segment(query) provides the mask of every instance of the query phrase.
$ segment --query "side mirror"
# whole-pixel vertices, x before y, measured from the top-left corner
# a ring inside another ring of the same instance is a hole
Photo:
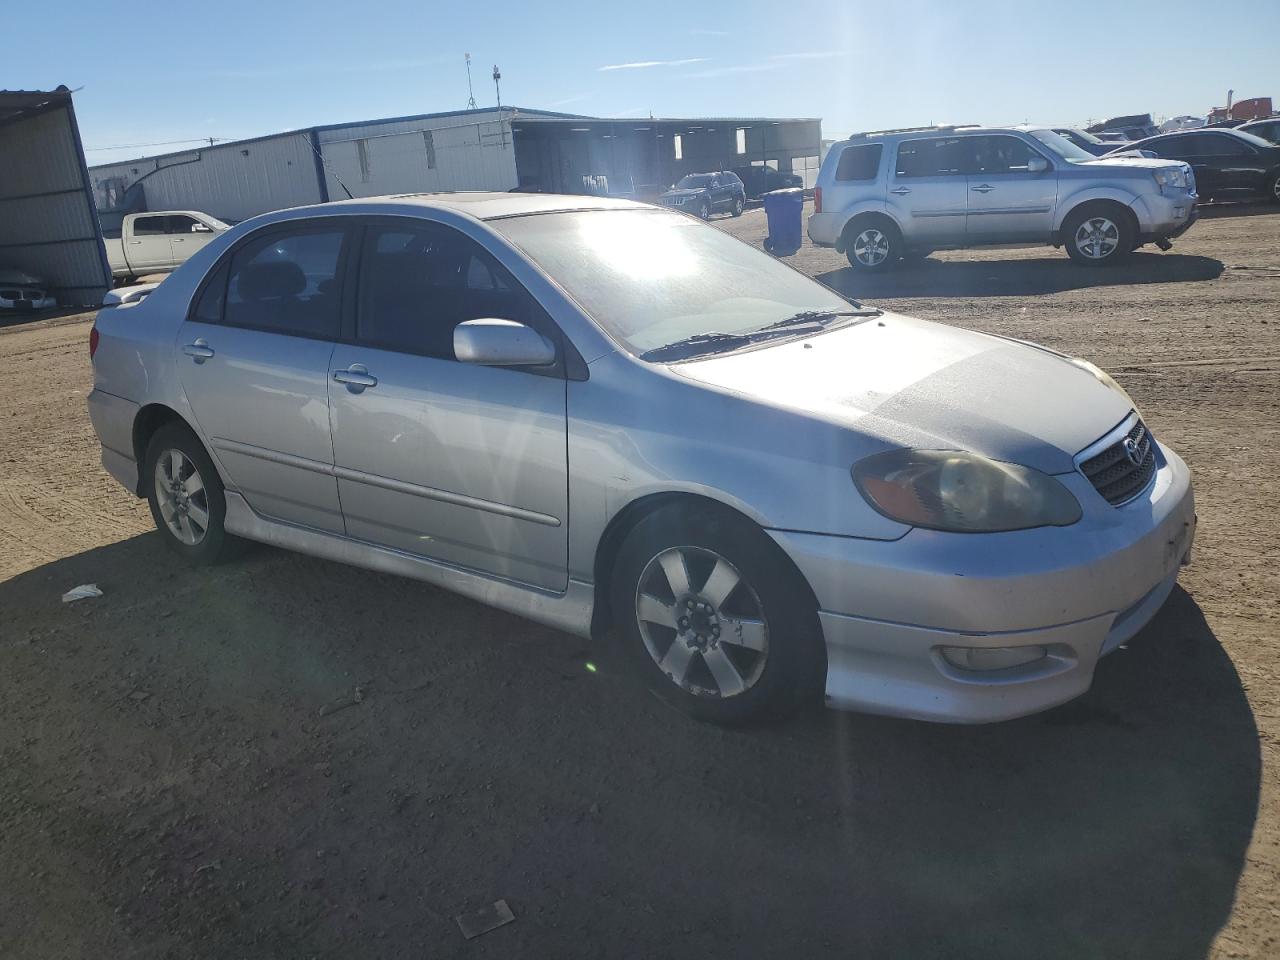
[[[197,222],[192,224],[191,228],[191,232],[195,233],[208,232],[212,232],[210,227],[202,223]]]
[[[1042,173],[1048,170],[1049,164],[1045,158],[1037,156],[1028,158],[1027,167],[1028,172],[1035,174]]]
[[[492,366],[541,366],[553,363],[556,358],[555,346],[546,338],[528,326],[511,320],[486,318],[462,322],[455,327],[453,338],[454,353],[457,361]]]

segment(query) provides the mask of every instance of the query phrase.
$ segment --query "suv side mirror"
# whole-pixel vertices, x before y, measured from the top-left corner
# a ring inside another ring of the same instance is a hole
[[[511,320],[486,318],[462,322],[454,328],[453,345],[456,359],[461,362],[493,366],[542,366],[553,363],[556,358],[555,346],[546,338],[528,326]]]
[[[1035,174],[1042,173],[1048,170],[1049,164],[1045,158],[1037,156],[1028,158],[1027,167],[1028,172]]]

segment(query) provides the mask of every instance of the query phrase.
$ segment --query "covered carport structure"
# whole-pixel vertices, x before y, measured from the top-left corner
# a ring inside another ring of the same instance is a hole
[[[0,269],[14,270],[39,278],[61,305],[97,305],[111,286],[111,271],[106,256],[70,93],[63,85],[53,91],[0,91]]]

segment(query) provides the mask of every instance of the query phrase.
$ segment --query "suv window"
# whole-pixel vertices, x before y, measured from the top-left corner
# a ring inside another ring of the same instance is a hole
[[[223,317],[226,324],[297,336],[334,340],[339,336],[340,297],[339,275],[344,235],[343,229],[330,227],[280,232],[252,239],[236,251],[232,257]]]
[[[965,170],[977,174],[995,174],[1027,172],[1029,159],[1041,156],[1021,139],[1007,135],[989,135],[964,138]]]
[[[960,161],[960,138],[929,138],[903,141],[898,146],[895,175],[899,177],[917,177],[963,175],[963,170]]]
[[[877,176],[883,151],[882,143],[846,147],[840,155],[835,175],[835,180],[842,181],[873,180]]]
[[[529,295],[500,264],[471,239],[451,228],[435,224],[382,225],[374,225],[367,230],[361,262],[357,320],[357,340],[370,346],[452,360],[454,327],[466,320],[488,318],[515,320],[548,332],[540,312]]]
[[[166,233],[166,217],[162,216],[137,217],[133,222],[132,229],[135,236],[151,236],[162,235]]]

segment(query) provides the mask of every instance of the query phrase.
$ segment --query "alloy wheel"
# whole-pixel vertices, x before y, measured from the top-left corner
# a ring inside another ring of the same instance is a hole
[[[1076,247],[1085,257],[1095,260],[1104,260],[1116,250],[1120,239],[1120,231],[1116,224],[1105,216],[1094,216],[1083,221],[1075,232],[1074,241]]]
[[[728,560],[707,548],[687,546],[667,549],[650,559],[642,572],[636,592],[636,613],[639,629],[649,655],[667,677],[684,691],[697,696],[727,698],[743,694],[759,681],[768,656],[769,632],[757,594]]]
[[[868,227],[860,232],[855,238],[852,247],[854,258],[861,264],[868,267],[875,267],[884,262],[889,255],[890,245],[889,239],[883,231],[875,227]]]
[[[162,517],[169,531],[184,545],[194,546],[202,542],[207,534],[210,522],[208,495],[198,469],[192,460],[180,450],[171,448],[163,451],[157,459],[154,479],[157,503]]]

